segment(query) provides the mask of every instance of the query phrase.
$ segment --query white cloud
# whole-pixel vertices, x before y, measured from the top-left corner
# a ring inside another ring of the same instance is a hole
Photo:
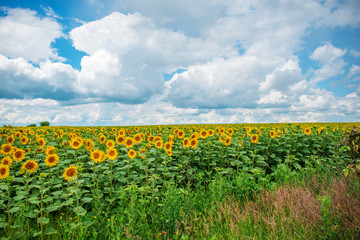
[[[61,26],[54,19],[47,17],[41,18],[36,16],[36,12],[26,9],[21,9],[17,8],[13,9],[5,8],[1,8],[7,15],[3,17],[0,17],[0,54],[12,58],[22,57],[27,60],[37,63],[44,59],[52,58],[53,59],[62,60],[64,59],[58,56],[56,50],[51,47],[51,43],[63,35]]]
[[[354,49],[352,49],[351,51],[350,49],[350,54],[355,57],[359,58],[360,56],[360,51],[358,51]]]
[[[320,68],[314,72],[315,76],[312,80],[313,83],[316,83],[343,73],[344,72],[344,68],[346,64],[342,57],[346,54],[347,50],[343,50],[335,47],[330,43],[326,43],[326,44],[316,49],[315,50],[310,57],[312,59],[320,63]]]

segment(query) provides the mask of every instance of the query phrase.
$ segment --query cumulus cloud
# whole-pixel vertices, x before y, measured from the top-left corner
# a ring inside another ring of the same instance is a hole
[[[344,60],[343,61],[343,56],[346,54],[347,50],[343,50],[339,48],[334,47],[331,43],[327,43],[324,45],[319,47],[314,51],[310,57],[312,59],[319,62],[320,68],[314,71],[315,76],[312,82],[316,83],[343,73],[344,72],[344,68],[346,64]]]
[[[52,18],[48,17],[38,17],[36,12],[26,9],[21,9],[17,8],[13,9],[7,8],[0,9],[5,12],[6,16],[0,18],[0,54],[12,58],[16,58],[21,57],[29,61],[37,63],[41,60],[48,59],[64,60],[60,57],[59,57],[56,50],[51,47],[51,43],[55,41],[55,39],[62,36],[62,26]]]

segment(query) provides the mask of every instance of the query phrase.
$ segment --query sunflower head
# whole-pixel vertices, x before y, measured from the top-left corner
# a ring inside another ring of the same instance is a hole
[[[125,140],[125,144],[126,148],[129,148],[133,147],[134,143],[134,141],[131,137],[127,137]]]
[[[35,172],[38,168],[38,163],[36,161],[32,160],[29,160],[23,164],[21,168],[21,172],[20,173],[22,174],[26,172],[30,172],[31,173]]]
[[[190,146],[190,142],[189,138],[184,138],[183,143],[183,147],[186,148]]]
[[[17,148],[13,153],[13,159],[16,161],[20,161],[24,159],[26,154],[25,155],[25,151],[23,149],[19,149]]]
[[[136,155],[137,155],[135,150],[131,149],[130,149],[128,153],[129,158],[131,158],[132,159],[136,157]]]
[[[307,128],[304,129],[304,133],[308,135],[311,134],[311,129],[307,127]]]
[[[190,144],[191,148],[196,148],[198,144],[198,140],[196,138],[192,138],[194,139],[191,139]]]
[[[54,166],[58,163],[59,159],[58,155],[56,154],[50,154],[50,156],[49,154],[45,160],[45,164],[50,167]]]
[[[77,167],[76,167],[72,165],[70,167],[66,168],[63,174],[64,179],[67,181],[71,181],[75,178],[77,178]]]
[[[115,160],[117,158],[118,154],[117,150],[114,148],[110,148],[108,149],[107,150],[107,157],[111,160]]]
[[[106,146],[109,148],[111,148],[115,147],[115,142],[113,140],[109,140],[106,142]]]
[[[257,143],[259,138],[260,137],[256,134],[252,135],[251,139],[251,143]]]
[[[276,136],[276,132],[273,130],[270,131],[270,136],[271,138],[275,138]]]
[[[105,157],[106,157],[104,152],[101,150],[96,150],[98,149],[94,150],[90,153],[90,158],[96,163],[100,163],[104,161],[105,161]]]
[[[8,177],[9,175],[10,169],[8,165],[0,165],[0,179],[4,179]]]
[[[14,149],[11,145],[12,144],[3,144],[1,148],[3,154],[6,155],[10,155],[12,154]]]
[[[12,161],[11,157],[7,156],[3,158],[2,157],[1,164],[4,165],[11,166],[12,165]]]

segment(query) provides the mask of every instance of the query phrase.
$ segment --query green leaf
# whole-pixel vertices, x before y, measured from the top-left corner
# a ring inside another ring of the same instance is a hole
[[[9,224],[7,222],[0,222],[0,228],[4,228]]]
[[[38,217],[38,223],[43,224],[41,225],[45,225],[49,223],[49,218],[44,217],[40,217],[39,219]]]
[[[42,231],[36,231],[33,233],[33,237],[36,237],[42,234]]]
[[[18,207],[12,207],[9,211],[10,213],[14,213],[18,211],[19,211],[20,208]]]
[[[62,207],[62,205],[54,205],[56,206],[51,206],[47,207],[47,211],[51,212],[56,211]]]
[[[83,216],[88,212],[83,208],[80,206],[77,207],[75,207],[73,211],[78,215]]]
[[[90,197],[89,197],[85,197],[81,199],[84,203],[90,202],[94,199]]]
[[[45,234],[48,235],[57,234],[58,232],[53,228],[51,227],[47,229]]]

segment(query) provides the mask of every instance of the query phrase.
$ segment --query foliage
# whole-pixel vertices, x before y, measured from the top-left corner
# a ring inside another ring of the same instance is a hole
[[[216,233],[207,230],[197,222],[204,216],[209,217],[218,212],[221,203],[233,195],[243,206],[246,202],[257,201],[259,195],[265,190],[273,190],[284,183],[288,184],[316,174],[322,175],[339,172],[353,161],[344,152],[339,150],[340,142],[346,124],[236,124],[232,125],[197,125],[118,127],[47,127],[43,128],[19,127],[1,128],[0,149],[2,164],[6,163],[10,166],[0,173],[0,184],[0,235],[15,238],[34,238],[125,239],[154,239],[158,237],[174,239],[195,239],[216,237]],[[240,224],[248,236],[262,237],[255,233],[255,221],[249,217],[245,225]],[[225,234],[226,219],[217,222],[217,227]]]
[[[44,122],[40,122],[40,126],[50,126],[50,122],[46,121],[42,121]]]

